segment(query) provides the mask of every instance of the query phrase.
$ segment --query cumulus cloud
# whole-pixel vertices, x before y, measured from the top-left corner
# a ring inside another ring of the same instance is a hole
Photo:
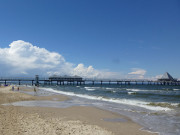
[[[78,66],[74,68],[72,72],[74,72],[71,74],[75,75],[77,74],[83,77],[90,78],[94,78],[94,79],[98,78],[96,79],[102,78],[103,80],[103,78],[107,79],[105,78],[112,79],[120,79],[123,75],[120,73],[116,72],[112,72],[100,70],[95,69],[91,66],[87,67],[83,66],[85,65],[81,63],[82,64],[78,64]]]
[[[0,48],[0,58],[1,67],[4,67],[4,65],[10,69],[5,71],[9,71],[9,74],[32,74],[33,72],[36,73],[41,72],[39,73],[52,69],[56,69],[58,65],[60,69],[67,65],[71,65],[69,63],[65,62],[64,58],[59,54],[54,52],[50,52],[47,50],[43,48],[40,48],[36,46],[34,46],[30,43],[22,41],[22,40],[12,42],[9,46],[9,48]],[[36,72],[34,71],[38,69],[39,69],[38,72]]]
[[[143,79],[145,74],[146,74],[147,71],[143,69],[136,68],[132,68],[132,72],[131,72],[127,74],[131,76],[131,78]]]
[[[16,41],[14,41],[10,44],[8,48],[0,48],[0,67],[1,71],[0,75],[1,76],[5,74],[8,76],[15,75],[15,76],[20,75],[34,76],[36,74],[43,75],[41,76],[60,75],[77,75],[88,78],[118,78],[120,77],[120,73],[111,72],[99,70],[95,69],[91,66],[86,67],[85,65],[81,63],[76,66],[72,63],[66,61],[64,57],[60,54],[56,52],[51,52],[47,50],[44,48],[40,48],[31,44],[31,43],[20,40]]]

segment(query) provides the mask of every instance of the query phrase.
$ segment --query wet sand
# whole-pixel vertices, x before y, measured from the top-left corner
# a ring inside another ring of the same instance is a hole
[[[61,95],[40,96],[36,96],[36,94],[32,95],[25,94],[18,91],[11,91],[11,87],[1,87],[0,90],[0,134],[3,135],[71,135],[69,134],[78,135],[114,135],[152,135],[152,133],[140,130],[142,127],[136,123],[135,123],[128,118],[124,116],[108,111],[93,107],[87,107],[77,106],[66,108],[37,107],[19,107],[10,105],[6,106],[2,105],[2,104],[15,102],[16,101],[46,100],[52,101],[55,99],[61,101],[68,100],[69,98],[65,96]],[[21,87],[20,91],[22,90],[30,92],[33,92],[33,89],[29,88],[25,88]]]

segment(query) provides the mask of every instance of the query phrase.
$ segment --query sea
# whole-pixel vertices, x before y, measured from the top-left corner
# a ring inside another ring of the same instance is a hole
[[[54,103],[53,108],[61,104],[61,107],[80,106],[92,106],[111,111],[126,116],[130,118],[135,122],[139,124],[143,127],[141,130],[146,130],[146,131],[159,133],[161,135],[180,135],[180,86],[175,86],[153,85],[130,85],[104,84],[102,85],[98,84],[94,85],[90,84],[76,86],[74,85],[57,85],[41,85],[39,88],[39,92],[44,92],[52,94],[59,94],[69,96],[70,100],[65,101],[61,101],[61,103]]]

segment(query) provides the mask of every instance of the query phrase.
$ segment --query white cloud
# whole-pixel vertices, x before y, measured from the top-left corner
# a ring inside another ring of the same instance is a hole
[[[74,68],[72,72],[73,75],[79,75],[86,78],[95,78],[93,79],[99,78],[103,78],[101,79],[105,78],[112,79],[118,78],[118,79],[122,77],[122,74],[117,72],[112,72],[99,70],[95,69],[91,66],[87,67],[83,66],[85,65],[81,63],[82,64],[78,64],[77,67]]]
[[[55,67],[59,66],[59,68],[64,68],[62,67],[66,65],[69,63],[66,63],[63,57],[59,54],[54,52],[50,52],[47,50],[43,48],[40,48],[36,46],[34,46],[30,43],[22,41],[22,40],[12,42],[9,46],[9,48],[0,48],[0,60],[1,66],[2,68],[4,64],[5,65],[10,68],[11,68],[11,74],[13,74],[13,72],[19,74],[29,73],[29,74],[34,72],[35,70],[39,69],[40,73],[47,70],[57,68]]]
[[[147,71],[143,69],[137,68],[132,68],[132,72],[131,72],[127,74],[131,76],[128,77],[132,78],[143,79],[145,74],[146,74]]]
[[[81,63],[82,64],[78,64],[77,67],[76,66],[73,70],[73,74],[77,74],[81,76],[86,77],[86,76],[91,78],[95,76],[99,76],[100,73],[91,66],[87,67],[83,66],[85,65]]]
[[[122,75],[120,73],[104,71],[95,69],[91,66],[86,67],[81,63],[76,66],[72,63],[66,62],[65,58],[60,54],[55,52],[51,52],[47,50],[44,48],[40,48],[31,44],[31,43],[20,40],[16,41],[13,41],[9,46],[9,48],[0,48],[0,76],[4,75],[8,76],[15,75],[15,76],[20,75],[35,76],[33,75],[38,74],[42,76],[52,75],[56,74],[57,75],[77,75],[88,78],[118,78]]]
[[[159,79],[162,78],[163,75],[159,75],[155,76],[155,79]]]
[[[146,74],[146,70],[142,69],[135,68],[131,69],[134,71],[127,74],[134,75],[145,75]]]

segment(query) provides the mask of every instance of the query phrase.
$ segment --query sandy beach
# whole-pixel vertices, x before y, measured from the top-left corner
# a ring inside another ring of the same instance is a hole
[[[154,134],[149,132],[140,130],[142,127],[136,123],[135,123],[128,118],[124,116],[108,111],[93,107],[79,106],[75,106],[67,108],[62,108],[40,107],[19,107],[10,105],[6,106],[1,104],[10,103],[17,101],[45,100],[51,101],[55,98],[60,101],[68,100],[68,97],[62,95],[40,96],[29,95],[16,90],[12,92],[11,87],[0,87],[0,134],[3,135],[68,135],[72,134],[75,135],[150,135]],[[121,119],[124,121],[110,121],[114,119]],[[25,91],[34,91],[30,88]],[[24,88],[22,87],[20,90]]]

